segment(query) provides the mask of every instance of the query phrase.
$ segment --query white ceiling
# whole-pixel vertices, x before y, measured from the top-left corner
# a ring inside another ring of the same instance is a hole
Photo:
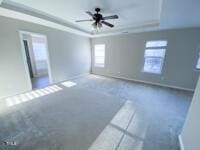
[[[42,14],[48,15],[51,17],[65,21],[70,27],[94,34],[92,31],[91,22],[77,23],[76,24],[75,20],[82,19],[91,19],[84,11],[89,11],[94,12],[95,7],[99,7],[102,9],[102,13],[104,16],[117,14],[120,18],[117,20],[110,20],[109,22],[113,23],[115,26],[114,28],[104,27],[97,34],[102,35],[109,34],[113,34],[125,32],[133,32],[138,31],[140,32],[148,30],[167,29],[189,27],[200,27],[200,10],[199,8],[200,4],[200,0],[4,0],[3,3],[12,5],[17,7],[36,12]]]
[[[16,5],[34,9],[35,11],[38,10],[47,14],[57,17],[70,23],[77,27],[89,32],[92,32],[91,22],[76,23],[75,20],[82,19],[91,19],[91,17],[86,14],[85,11],[89,11],[94,12],[95,7],[99,7],[102,9],[101,13],[106,16],[116,14],[119,16],[119,20],[112,20],[108,21],[115,25],[115,28],[112,29],[108,27],[104,26],[101,30],[101,32],[105,32],[113,30],[124,29],[146,25],[148,24],[159,23],[161,11],[161,0],[124,0],[126,1],[120,0],[4,0],[5,3],[13,3]]]
[[[163,6],[160,23],[160,27],[163,29],[179,28],[194,27],[200,27],[200,0],[164,0],[163,2]]]

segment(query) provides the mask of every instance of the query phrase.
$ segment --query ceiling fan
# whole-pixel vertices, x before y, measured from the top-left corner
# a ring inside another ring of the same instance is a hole
[[[103,23],[105,25],[112,28],[113,26],[114,28],[114,25],[104,20],[117,19],[119,18],[118,15],[107,16],[103,17],[103,15],[99,13],[101,9],[99,8],[95,8],[96,13],[93,14],[92,12],[88,11],[85,12],[92,17],[92,19],[84,20],[76,20],[76,22],[81,22],[92,21],[90,22],[94,21],[92,24],[92,25],[94,28],[95,29],[100,29],[102,26]]]

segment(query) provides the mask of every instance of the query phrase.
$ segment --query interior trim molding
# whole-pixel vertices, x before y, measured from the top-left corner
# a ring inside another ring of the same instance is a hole
[[[150,20],[146,22],[135,24],[134,25],[122,26],[115,29],[109,29],[107,32],[106,30],[98,33],[94,33],[78,26],[72,23],[55,16],[49,14],[44,12],[30,7],[10,0],[4,0],[1,7],[6,9],[29,15],[36,17],[59,24],[76,30],[84,32],[88,34],[92,37],[99,37],[116,35],[120,35],[128,32],[129,33],[136,33],[140,32],[153,31],[159,29],[160,22],[160,18],[159,20]],[[160,13],[160,8],[159,10],[159,15]]]
[[[74,76],[70,77],[65,80],[60,81],[55,84],[61,84],[59,83],[65,82],[71,80],[72,80],[86,76],[92,74],[89,72],[81,74]]]
[[[182,140],[182,136],[180,135],[179,134],[178,138],[180,146],[180,148],[181,150],[185,150],[184,145]]]
[[[146,22],[142,24],[135,25],[127,27],[120,28],[115,30],[106,31],[100,32],[96,34],[92,34],[93,36],[91,37],[95,38],[109,36],[117,35],[128,34],[136,33],[147,32],[159,30],[160,23],[159,20],[151,20],[153,21]]]
[[[17,11],[1,7],[0,8],[0,16],[1,16],[14,19],[28,22],[33,23],[44,26],[56,29],[67,32],[90,38],[94,38],[106,36],[119,35],[124,34],[123,32],[127,30],[128,30],[128,33],[148,32],[151,31],[158,30],[159,26],[159,21],[156,20],[154,21],[147,22],[143,24],[139,24],[136,26],[129,27],[128,29],[120,29],[107,32],[103,32],[98,34],[93,34],[78,30],[79,29],[72,28],[65,25],[60,24],[49,20],[38,17],[28,14],[27,14]]]
[[[17,7],[9,0],[0,0],[0,10],[0,16],[4,16],[5,17],[14,19],[28,22],[52,28],[71,33],[78,35],[83,36],[90,38],[95,38],[109,36],[122,35],[127,34],[140,33],[156,31],[168,30],[179,29],[185,29],[189,27],[177,28],[161,28],[160,25],[160,20],[152,20],[144,23],[126,27],[118,28],[120,29],[106,31],[100,32],[96,34],[90,33],[76,27],[69,23],[66,23],[62,20],[53,16],[48,16],[47,14],[42,14],[41,12],[37,12],[38,16],[33,15],[29,13],[25,13],[14,9],[5,7],[4,5],[7,4]],[[39,16],[43,16],[47,17],[47,18],[41,17]],[[28,10],[31,8],[25,8]],[[51,18],[49,20],[48,17],[49,17]],[[35,10],[32,11],[35,12]],[[20,6],[19,9],[21,8]]]
[[[84,32],[90,34],[90,32],[84,29],[80,28],[77,24],[73,23],[70,22],[61,18],[60,18],[57,16],[52,15],[44,12],[40,10],[38,10],[20,3],[12,1],[13,0],[3,0],[2,5],[1,3],[1,7],[7,9],[22,13],[33,16],[49,21],[65,26],[76,30]]]
[[[31,90],[24,90],[20,92],[21,93],[15,92],[15,93],[4,96],[1,96],[0,99],[0,103],[2,99],[3,100],[9,97],[15,96],[22,93],[25,93]]]
[[[74,29],[71,28],[63,25],[60,25],[60,24],[45,20],[46,19],[43,19],[29,15],[22,13],[7,9],[0,7],[0,16],[3,16],[9,18],[20,20],[41,25],[52,28],[68,32],[79,35],[89,37],[91,37],[91,35],[82,31],[81,31]]]
[[[170,88],[175,89],[187,91],[194,92],[194,89],[180,87],[171,85],[163,84],[152,82],[140,80],[128,78],[120,76],[107,75],[103,74],[92,73],[92,74],[97,75],[108,77],[119,79],[127,80],[128,81],[132,81],[136,82],[141,83],[152,85],[156,85],[157,86]]]
[[[47,62],[48,70],[49,84],[53,83],[52,78],[52,71],[51,67],[50,58],[48,44],[48,40],[46,35],[44,34],[37,33],[24,31],[18,31],[19,33],[20,42],[21,46],[21,53],[23,57],[24,67],[26,71],[26,75],[29,83],[28,82],[29,86],[29,90],[32,90],[33,89],[31,79],[29,73],[28,64],[25,62],[27,62],[26,59],[27,59],[26,57],[25,50],[23,42],[24,38],[23,39],[23,34],[34,35],[34,34],[38,34],[38,36],[40,36],[44,38],[46,43],[45,42],[46,46]]]

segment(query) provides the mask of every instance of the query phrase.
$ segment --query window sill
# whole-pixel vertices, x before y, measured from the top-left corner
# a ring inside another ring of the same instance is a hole
[[[147,74],[157,75],[161,75],[162,73],[163,72],[156,73],[158,72],[150,72],[142,70],[141,72]]]
[[[102,69],[106,67],[104,66],[94,66],[94,68],[102,68]]]

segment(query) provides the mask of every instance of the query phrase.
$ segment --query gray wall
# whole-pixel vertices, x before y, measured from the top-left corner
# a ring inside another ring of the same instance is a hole
[[[30,90],[30,87],[28,83],[28,79],[26,75],[22,54],[19,35],[19,30],[23,30],[26,31],[39,33],[43,34],[47,36],[50,58],[51,67],[52,71],[53,82],[58,82],[67,79],[71,77],[90,72],[91,66],[91,56],[90,39],[65,32],[59,30],[53,29],[38,25],[17,20],[0,17],[0,98],[5,96],[12,95],[25,91]]]
[[[151,32],[139,33],[123,35],[104,37],[96,38],[92,39],[92,46],[94,50],[94,44],[106,44],[106,61],[105,68],[95,68],[92,62],[92,72],[95,74],[114,76],[126,78],[135,80],[139,80],[147,82],[152,82],[156,84],[160,84],[164,85],[173,86],[189,89],[194,89],[197,81],[199,72],[195,70],[195,66],[197,62],[198,54],[200,50],[198,47],[200,43],[200,29],[188,29],[170,30]],[[162,74],[160,75],[145,73],[141,72],[143,67],[144,62],[144,58],[145,42],[151,40],[168,40],[168,45],[165,58]]]
[[[200,141],[199,143],[200,135],[200,120],[199,116],[200,112],[200,79],[199,79],[191,105],[189,111],[181,136],[183,145],[184,146],[184,150],[199,150],[200,148]]]

